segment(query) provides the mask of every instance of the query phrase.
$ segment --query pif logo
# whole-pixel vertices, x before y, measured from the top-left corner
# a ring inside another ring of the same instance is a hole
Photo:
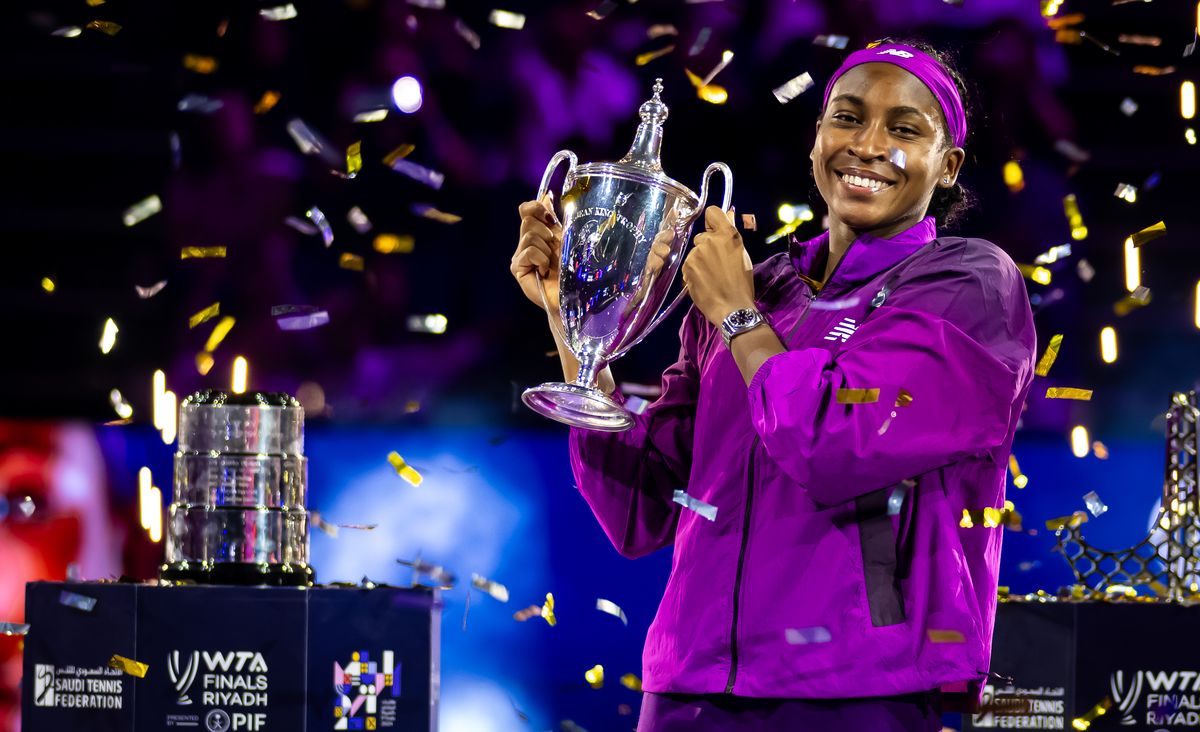
[[[34,682],[34,706],[53,707],[55,702],[55,670],[53,666],[48,664],[36,664]]]

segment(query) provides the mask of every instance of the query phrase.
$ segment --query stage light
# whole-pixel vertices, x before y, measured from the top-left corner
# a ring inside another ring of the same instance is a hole
[[[164,392],[161,401],[162,413],[161,418],[162,422],[161,433],[164,444],[171,444],[175,440],[177,432],[177,400],[174,392],[169,390]]]
[[[162,411],[162,399],[165,392],[165,373],[161,370],[157,370],[153,372],[152,381],[152,407],[153,423],[155,428],[160,430],[163,428]]]
[[[1085,458],[1089,453],[1089,445],[1090,445],[1088,433],[1084,426],[1079,425],[1074,427],[1071,434],[1072,450],[1074,455],[1078,458]]]
[[[150,501],[152,486],[152,476],[149,467],[142,467],[139,472],[138,481],[138,499],[141,528],[149,529],[151,524],[150,511]]]
[[[796,209],[790,204],[785,203],[780,205],[778,212],[778,217],[781,222],[787,224],[793,223],[797,217]]]
[[[1185,129],[1185,139],[1189,145],[1195,145],[1196,143],[1197,137],[1194,129],[1189,127]]]
[[[392,87],[392,98],[397,108],[403,113],[412,114],[421,108],[423,99],[421,84],[415,77],[405,76],[396,80]]]
[[[1189,80],[1182,82],[1180,91],[1181,99],[1181,114],[1184,119],[1194,119],[1196,110],[1195,87],[1193,82]]]
[[[1112,364],[1117,360],[1118,353],[1118,349],[1116,333],[1114,327],[1107,326],[1102,329],[1100,334],[1101,354],[1102,359],[1105,363]]]
[[[119,329],[112,318],[108,318],[105,323],[101,339],[99,343],[102,354],[108,354],[115,345],[117,334]]]
[[[1138,248],[1134,246],[1132,237],[1125,239],[1124,250],[1125,274],[1125,286],[1128,291],[1132,292],[1140,286],[1140,256]]]
[[[162,535],[162,493],[160,489],[156,487],[152,487],[149,492],[149,506],[147,518],[151,519],[148,527],[149,537],[153,543],[157,543],[161,541]]]
[[[236,394],[241,394],[246,391],[248,376],[248,364],[245,358],[241,356],[237,356],[233,362],[232,383],[232,391]]]
[[[1200,327],[1200,281],[1198,281],[1195,289],[1194,302],[1194,324],[1198,330]]]

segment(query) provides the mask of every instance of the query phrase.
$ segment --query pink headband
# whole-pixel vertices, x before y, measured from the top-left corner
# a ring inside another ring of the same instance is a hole
[[[902,44],[882,44],[852,53],[831,77],[826,87],[822,109],[827,106],[832,89],[837,80],[851,68],[867,63],[882,62],[899,66],[916,77],[927,86],[941,107],[955,146],[961,147],[965,141],[967,130],[965,112],[961,97],[953,81],[940,63],[929,55],[914,47]]]

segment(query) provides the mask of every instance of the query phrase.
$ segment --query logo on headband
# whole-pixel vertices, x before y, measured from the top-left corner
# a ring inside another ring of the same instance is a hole
[[[878,55],[892,55],[903,58],[911,58],[915,55],[910,52],[898,49],[891,48],[878,52]]]

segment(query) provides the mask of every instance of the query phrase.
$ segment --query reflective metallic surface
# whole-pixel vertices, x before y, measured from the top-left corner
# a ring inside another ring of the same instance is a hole
[[[228,395],[221,392],[200,392],[189,397],[180,407],[178,451],[175,456],[174,499],[169,510],[164,578],[216,582],[243,582],[277,584],[310,584],[313,576],[308,564],[308,518],[305,504],[307,467],[303,452],[303,408],[292,398],[283,394]]]
[[[560,336],[581,364],[575,384],[549,383],[528,390],[522,395],[526,404],[543,415],[571,425],[609,431],[629,429],[633,417],[619,404],[595,387],[596,374],[639,342],[682,300],[683,291],[660,313],[683,257],[693,224],[701,212],[712,173],[721,172],[724,177],[723,209],[728,210],[732,194],[732,176],[728,167],[718,162],[707,167],[700,196],[663,173],[658,155],[667,109],[659,97],[662,83],[656,83],[654,96],[639,109],[642,120],[629,153],[619,162],[576,165],[576,156],[568,150],[554,155],[543,178],[539,199],[546,194],[552,173],[563,160],[571,163],[562,190],[560,218],[564,231],[559,284]],[[668,254],[664,258],[651,253],[656,244]]]

